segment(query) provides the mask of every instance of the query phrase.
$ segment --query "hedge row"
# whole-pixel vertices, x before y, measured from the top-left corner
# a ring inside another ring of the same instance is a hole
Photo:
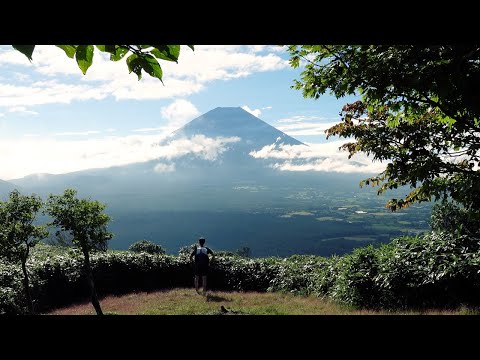
[[[389,244],[376,248],[371,246],[357,249],[350,254],[341,257],[293,256],[286,259],[276,258],[250,259],[227,255],[217,256],[209,276],[209,288],[216,290],[262,291],[282,291],[300,294],[313,294],[357,307],[390,309],[435,307],[478,306],[480,302],[480,238],[464,235],[453,235],[443,232],[436,232],[422,237],[407,237],[396,239]],[[99,296],[137,291],[148,291],[165,288],[193,286],[193,269],[186,251],[177,256],[128,252],[116,252],[98,253],[92,256],[92,264]],[[32,289],[36,310],[40,312],[88,299],[89,292],[82,270],[82,256],[77,250],[49,255],[49,249],[45,248],[31,259],[28,265],[32,280]],[[21,271],[17,265],[0,264],[0,313],[15,314],[22,313],[24,306]]]

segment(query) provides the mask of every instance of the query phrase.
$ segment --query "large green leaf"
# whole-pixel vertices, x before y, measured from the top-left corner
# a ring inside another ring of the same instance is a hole
[[[89,67],[91,66],[93,58],[94,49],[93,45],[79,45],[77,48],[75,55],[77,63],[79,67],[82,71],[84,75],[85,75]]]
[[[135,54],[131,54],[127,59],[126,62],[130,73],[133,71],[137,76],[139,81],[141,79],[142,75],[141,76],[142,64],[142,59],[140,58]]]
[[[55,45],[58,47],[62,49],[66,54],[69,58],[73,58],[75,54],[77,49],[77,45]]]
[[[173,61],[178,62],[178,59],[180,51],[180,45],[152,45],[156,48],[150,51],[156,58],[169,61]]]
[[[115,53],[116,47],[115,49],[115,45],[95,45],[100,51],[105,52],[112,53],[110,54]]]
[[[110,59],[112,61],[118,61],[122,59],[128,52],[129,51],[127,48],[116,45],[114,52],[111,54]]]
[[[158,62],[153,56],[146,54],[141,58],[141,65],[142,67],[150,76],[158,78],[163,84],[162,77],[162,71],[161,67]]]
[[[32,61],[32,56],[35,46],[36,45],[12,45],[14,49],[15,49],[19,51],[23,54],[31,61]]]

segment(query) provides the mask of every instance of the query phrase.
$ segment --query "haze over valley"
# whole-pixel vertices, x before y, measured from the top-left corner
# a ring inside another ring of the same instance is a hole
[[[34,174],[0,183],[3,196],[15,185],[24,193],[36,193],[44,198],[51,193],[61,193],[66,188],[76,188],[81,196],[87,196],[107,203],[107,213],[113,217],[110,227],[115,236],[108,246],[113,249],[125,249],[134,242],[143,239],[160,243],[169,253],[176,254],[179,248],[193,243],[198,236],[206,236],[211,246],[219,250],[234,251],[242,247],[249,247],[253,256],[305,254],[329,255],[345,253],[356,247],[387,242],[394,236],[419,233],[428,229],[429,205],[418,204],[405,211],[392,213],[385,208],[386,196],[376,196],[376,188],[358,188],[360,180],[372,174],[367,172],[298,171],[298,167],[311,164],[328,165],[329,157],[313,150],[310,146],[286,134],[239,107],[218,107],[194,119],[172,133],[151,145],[152,160],[113,167],[86,170],[62,174]],[[287,171],[288,167],[297,167],[297,171]],[[360,162],[350,166],[366,166]]]

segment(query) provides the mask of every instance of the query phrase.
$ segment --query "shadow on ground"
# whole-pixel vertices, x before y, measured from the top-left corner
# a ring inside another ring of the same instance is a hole
[[[230,302],[233,300],[224,297],[210,294],[207,294],[206,296],[206,300],[210,302]]]

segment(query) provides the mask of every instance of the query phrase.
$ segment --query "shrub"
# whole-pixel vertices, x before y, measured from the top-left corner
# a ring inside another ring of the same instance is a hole
[[[422,237],[402,237],[378,248],[372,246],[357,249],[348,255],[325,258],[316,256],[296,255],[285,259],[273,257],[251,259],[217,251],[210,268],[208,287],[214,290],[260,291],[281,291],[299,294],[313,294],[357,307],[396,309],[437,307],[479,306],[480,299],[480,238],[437,231]],[[120,294],[136,291],[148,291],[165,288],[193,286],[193,263],[188,258],[194,245],[181,248],[178,256],[160,255],[143,252],[111,251],[92,254],[92,267],[99,295]],[[54,307],[65,306],[77,301],[88,299],[88,287],[82,265],[82,255],[76,250],[42,245],[34,250],[28,265],[32,275],[32,293],[37,311],[45,311]],[[22,292],[21,270],[18,264],[2,263],[0,267],[0,314],[24,313],[25,305]]]
[[[458,205],[456,203],[444,201],[445,202],[433,205],[430,222],[431,228],[433,232],[446,232],[451,234],[464,235],[471,235],[478,234],[480,230],[480,221],[478,218],[478,214],[473,213]]]
[[[371,245],[367,247],[355,249],[352,253],[343,257],[338,264],[336,277],[334,283],[329,292],[331,297],[335,300],[357,307],[373,308],[378,306],[379,292],[374,281],[375,276],[378,274],[378,263],[377,250]]]
[[[179,249],[179,257],[183,259],[188,259],[193,250],[195,250],[197,246],[197,243],[194,243],[188,246],[184,246]]]
[[[278,261],[278,271],[275,277],[270,282],[269,291],[279,291],[305,295],[309,294],[313,291],[314,275],[327,265],[327,259],[316,256],[302,255],[295,255],[288,258],[282,260],[284,261]]]
[[[130,246],[128,250],[131,251],[139,253],[140,252],[145,252],[149,254],[158,254],[163,255],[166,253],[164,249],[161,246],[150,241],[145,240],[141,240],[136,242],[131,245]]]

